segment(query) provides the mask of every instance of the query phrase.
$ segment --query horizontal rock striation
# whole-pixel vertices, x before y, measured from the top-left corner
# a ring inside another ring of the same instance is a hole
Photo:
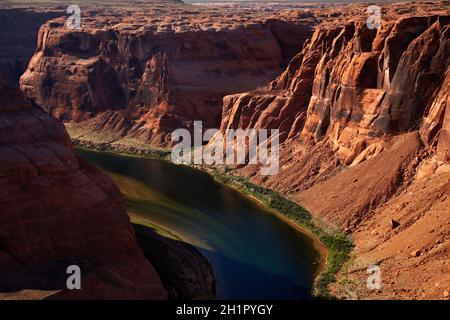
[[[57,295],[87,298],[165,298],[166,294],[157,274],[144,257],[134,235],[120,192],[109,177],[85,161],[76,156],[70,138],[61,123],[24,99],[21,93],[11,88],[0,74],[0,188],[2,195],[0,202],[0,296],[24,290],[42,290],[44,296],[62,290]],[[66,291],[67,267],[73,264],[80,265],[82,272],[82,290]]]
[[[223,95],[255,88],[273,79],[312,33],[312,22],[304,23],[301,16],[287,21],[281,20],[274,12],[260,16],[260,20],[239,16],[233,11],[216,24],[206,19],[219,13],[200,13],[190,7],[182,6],[179,13],[173,8],[174,16],[178,16],[178,23],[142,16],[132,21],[124,15],[112,18],[107,15],[85,18],[82,30],[70,30],[65,27],[63,19],[57,19],[44,24],[39,33],[37,48],[27,70],[21,78],[21,88],[27,96],[50,113],[66,122],[79,123],[88,131],[111,133],[111,140],[124,136],[146,143],[157,145],[170,145],[170,133],[177,128],[191,128],[193,120],[202,120],[205,127],[219,127]],[[153,12],[148,16],[152,17],[159,12]],[[238,25],[232,18],[240,19]]]

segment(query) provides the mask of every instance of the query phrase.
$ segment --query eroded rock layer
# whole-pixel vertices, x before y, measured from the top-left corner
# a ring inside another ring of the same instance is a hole
[[[55,294],[59,297],[100,298],[166,298],[166,293],[154,269],[144,257],[138,244],[128,218],[120,192],[110,178],[88,163],[75,155],[72,143],[62,124],[23,98],[21,93],[9,87],[0,73],[0,188],[2,195],[0,202],[0,297],[23,297],[20,292],[35,292],[27,296],[35,298]],[[67,267],[74,264],[80,266],[82,274],[82,290],[66,291]]]
[[[449,64],[448,32],[449,16],[403,18],[396,22],[388,23],[380,30],[369,30],[365,24],[356,22],[334,28],[319,27],[301,53],[294,57],[285,72],[265,89],[224,97],[222,132],[228,128],[272,128],[280,130],[282,140],[297,138],[303,141],[315,143],[327,138],[345,164],[352,165],[383,150],[382,136],[389,134],[395,134],[418,129],[428,108],[432,108],[429,118],[442,116],[439,112],[445,112],[445,93],[435,102],[436,106],[431,107],[438,89],[447,91],[447,85],[444,80]],[[437,129],[428,124],[423,134]]]

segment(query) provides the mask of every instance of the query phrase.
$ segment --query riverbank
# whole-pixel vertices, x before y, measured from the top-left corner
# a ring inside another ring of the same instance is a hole
[[[320,253],[323,258],[319,267],[321,271],[316,277],[314,288],[314,296],[321,298],[333,298],[330,293],[329,289],[329,285],[335,281],[335,275],[349,258],[349,254],[353,246],[349,237],[336,231],[326,230],[322,227],[318,227],[314,222],[310,214],[303,208],[294,202],[288,199],[276,192],[253,184],[244,178],[227,175],[225,172],[212,168],[203,167],[197,168],[210,174],[215,180],[238,190],[245,195],[250,197],[271,210],[271,212],[303,234],[313,240],[314,248]],[[167,160],[167,158],[158,154],[147,152],[143,155],[138,155],[134,154],[128,150],[124,152],[102,146],[100,151],[114,153],[119,153],[135,157],[137,156],[152,159]]]
[[[337,280],[335,276],[349,258],[353,245],[350,237],[337,231],[329,231],[317,226],[313,220],[311,214],[298,204],[288,199],[282,195],[274,191],[254,184],[250,182],[245,178],[228,175],[218,169],[208,170],[218,181],[235,188],[255,198],[269,208],[273,210],[290,222],[299,226],[299,230],[312,237],[318,239],[323,246],[319,251],[321,254],[325,253],[324,246],[326,249],[326,263],[322,266],[321,271],[316,278],[314,289],[315,296],[322,298],[333,298],[329,291],[329,285]]]
[[[267,206],[267,205],[263,200],[256,196],[246,191],[231,184],[223,183],[220,179],[216,177],[214,172],[210,171],[208,173],[215,178],[215,180],[239,192],[243,195],[249,198],[250,200],[259,204],[266,210],[270,211],[275,216],[289,225],[299,232],[305,235],[310,239],[315,250],[320,253],[321,259],[318,260],[319,268],[316,277],[323,271],[327,261],[328,257],[328,249],[318,238],[314,233],[310,230],[290,219],[285,215],[282,214],[278,211]],[[209,169],[203,169],[205,171]]]

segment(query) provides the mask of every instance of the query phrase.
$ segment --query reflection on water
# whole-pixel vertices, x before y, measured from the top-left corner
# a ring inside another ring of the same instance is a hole
[[[140,221],[145,220],[158,225],[180,237],[185,241],[197,247],[212,265],[217,283],[218,298],[228,299],[288,299],[311,298],[310,293],[314,274],[318,266],[315,262],[320,258],[319,254],[314,248],[311,240],[258,204],[234,190],[215,182],[213,178],[200,171],[174,165],[168,162],[83,150],[77,150],[80,156],[106,171],[115,179],[125,197],[129,213]]]

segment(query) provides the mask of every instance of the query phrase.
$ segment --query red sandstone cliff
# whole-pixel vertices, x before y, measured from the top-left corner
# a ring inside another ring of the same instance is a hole
[[[279,128],[282,140],[295,138],[307,142],[317,143],[327,137],[341,159],[348,165],[359,163],[362,156],[370,157],[382,149],[382,137],[387,134],[395,134],[418,129],[427,109],[433,101],[436,89],[446,87],[443,82],[448,64],[448,17],[413,17],[402,19],[395,23],[385,24],[382,30],[369,30],[362,22],[334,28],[319,27],[301,53],[294,57],[285,72],[265,89],[225,97],[222,121],[222,131],[228,128]]]
[[[380,30],[368,30],[364,23],[357,22],[339,26],[326,25],[317,29],[300,54],[294,57],[285,72],[266,88],[225,97],[221,129],[234,128],[276,128],[280,130],[283,143],[281,147],[280,173],[269,177],[260,176],[258,169],[251,166],[239,169],[235,173],[250,176],[253,181],[281,191],[308,208],[319,223],[343,229],[352,234],[356,245],[354,258],[340,276],[348,285],[339,286],[336,293],[351,298],[368,296],[422,298],[442,298],[450,284],[448,272],[450,243],[448,208],[450,204],[449,119],[450,16],[407,17],[384,23]],[[383,280],[383,291],[371,292],[364,287],[367,267],[371,263],[380,264]],[[391,220],[399,222],[400,226],[394,225]]]
[[[202,120],[205,127],[219,127],[223,95],[252,89],[267,82],[281,72],[281,68],[311,35],[313,21],[308,24],[299,22],[303,17],[294,17],[288,22],[278,19],[275,13],[264,15],[261,19],[238,16],[234,11],[227,14],[216,23],[211,19],[220,13],[201,13],[190,7],[171,8],[171,14],[176,18],[153,18],[165,13],[151,12],[147,15],[137,14],[132,20],[115,12],[110,14],[94,12],[92,18],[83,18],[83,30],[76,31],[67,29],[62,18],[44,24],[39,33],[37,50],[21,80],[21,88],[27,96],[50,113],[66,122],[79,123],[83,133],[94,131],[105,136],[105,140],[111,141],[124,137],[156,145],[167,145],[170,141],[170,134],[174,128],[191,127],[193,120]]]
[[[62,124],[25,100],[20,92],[10,88],[0,73],[0,189],[2,193],[0,220],[0,297],[43,297],[56,292],[56,297],[109,298],[165,298],[166,294],[157,274],[144,257],[137,243],[125,209],[121,194],[110,178],[74,154],[73,146]],[[71,264],[80,265],[82,272],[82,290],[69,291],[65,289],[67,276],[66,269]]]

